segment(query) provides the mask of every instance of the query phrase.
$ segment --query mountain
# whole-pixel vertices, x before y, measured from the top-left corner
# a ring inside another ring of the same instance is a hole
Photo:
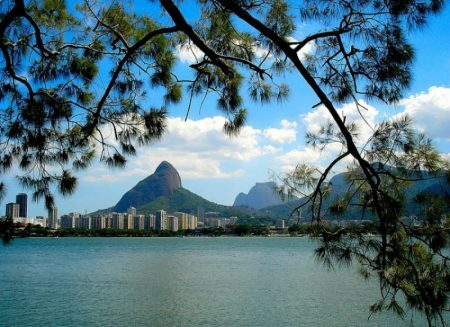
[[[243,193],[239,193],[235,200],[233,205],[234,207],[243,206],[247,206],[255,209],[259,209],[271,206],[282,204],[283,202],[278,193],[276,193],[275,188],[276,184],[273,182],[267,182],[265,183],[256,183],[250,190],[248,194]]]
[[[196,214],[199,207],[203,208],[205,212],[212,211],[217,212],[222,216],[237,216],[241,219],[256,222],[260,220],[272,220],[282,217],[288,217],[297,206],[306,201],[306,198],[298,199],[283,203],[279,197],[274,191],[274,182],[258,183],[246,194],[242,193],[237,196],[233,207],[213,203],[182,187],[180,175],[174,167],[167,161],[163,161],[152,175],[148,176],[123,195],[119,202],[115,206],[95,213],[116,212],[126,212],[130,206],[136,207],[138,212],[143,214],[154,213],[158,210],[163,209],[169,212],[181,211],[187,213]],[[444,177],[437,179],[426,178],[421,181],[411,183],[407,188],[407,197],[404,215],[415,215],[421,208],[414,202],[413,198],[420,192],[429,193],[437,193],[441,195],[450,194],[450,186]],[[335,216],[326,210],[336,200],[342,198],[350,185],[348,181],[348,173],[344,172],[333,176],[330,180],[331,189],[328,198],[323,200],[323,212],[327,219],[361,219],[361,212],[358,207],[351,208],[341,216]],[[302,212],[302,218],[306,219],[310,218],[310,207],[306,205]],[[370,218],[370,213],[366,212],[366,219]],[[427,177],[425,172],[423,177]]]
[[[406,204],[403,211],[404,216],[416,215],[421,210],[421,206],[414,201],[415,196],[420,193],[429,194],[435,194],[449,198],[450,194],[450,186],[445,177],[431,178],[431,176],[425,172],[421,172],[421,176],[423,180],[412,182],[407,186],[405,191],[406,197]],[[348,173],[344,172],[333,176],[330,180],[330,191],[328,197],[323,199],[323,212],[327,219],[361,219],[362,213],[358,206],[351,207],[342,215],[333,215],[328,210],[331,204],[337,200],[343,198],[348,189],[353,189],[348,180]],[[289,216],[295,208],[304,203],[307,199],[303,198],[298,200],[290,201],[286,203],[265,207],[258,211],[263,212],[270,216]],[[302,210],[302,217],[308,220],[311,216],[311,206],[307,205]],[[365,214],[365,219],[371,219],[371,213],[367,210]],[[357,202],[358,193],[356,193],[354,202]],[[387,168],[395,171],[395,168]]]
[[[167,161],[163,161],[157,168],[155,172],[135,185],[132,189],[125,193],[116,205],[111,210],[117,212],[126,212],[129,207],[133,207],[138,208],[161,197],[170,196],[178,189],[182,188],[181,179],[179,174],[175,168]]]
[[[203,208],[205,212],[217,212],[226,217],[234,216],[245,217],[250,215],[238,208],[217,204],[207,200],[196,194],[184,188],[178,188],[170,196],[161,196],[139,207],[138,208],[139,213],[144,214],[154,213],[158,210],[163,209],[169,212],[174,212],[179,211],[196,215],[199,207]]]
[[[183,188],[180,176],[176,169],[168,161],[162,161],[153,174],[140,181],[131,189],[124,194],[115,206],[92,213],[122,212],[126,212],[129,207],[135,207],[140,214],[153,214],[158,210],[162,209],[169,212],[174,212],[179,211],[192,214],[196,214],[199,207],[203,208],[205,212],[218,212],[224,217],[237,216],[240,218],[249,218],[253,213],[247,208],[236,208],[222,205],[211,202],[188,190]]]

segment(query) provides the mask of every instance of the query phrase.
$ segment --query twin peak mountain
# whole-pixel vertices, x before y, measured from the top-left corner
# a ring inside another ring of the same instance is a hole
[[[182,188],[181,179],[179,174],[175,168],[167,161],[162,161],[154,173],[139,182],[132,189],[125,193],[119,201],[113,208],[114,211],[119,212],[126,212],[129,207],[133,207],[138,208],[146,204],[151,202],[160,197],[167,197],[172,195],[177,190]]]
[[[198,207],[202,208],[206,211],[211,211],[218,212],[225,216],[237,216],[244,217],[250,215],[240,208],[221,205],[211,202],[188,190],[182,187],[180,175],[173,165],[166,161],[162,161],[153,174],[140,181],[131,189],[124,194],[115,206],[98,212],[126,212],[129,207],[133,207],[137,208],[139,213],[145,214],[154,213],[158,210],[163,209],[170,212],[174,212],[179,211],[193,214],[197,214]]]

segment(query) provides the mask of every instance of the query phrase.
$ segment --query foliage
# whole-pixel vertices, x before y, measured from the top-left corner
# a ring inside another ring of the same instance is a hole
[[[165,230],[160,231],[152,229],[151,230],[125,229],[109,229],[111,228],[99,229],[71,228],[62,228],[52,231],[39,225],[35,225],[27,224],[26,226],[18,224],[11,236],[21,238],[34,237],[166,237],[189,236],[213,236],[232,235],[245,236],[249,235],[264,236],[268,234],[268,227],[264,226],[250,225],[246,225],[242,224],[225,228],[221,227],[207,227],[200,230],[180,230],[176,232]]]
[[[203,233],[209,236],[221,236],[226,234],[226,232],[224,228],[222,227],[207,227],[202,230]]]
[[[44,199],[48,208],[53,204],[52,189],[69,195],[76,186],[75,171],[88,167],[96,155],[108,166],[124,166],[127,156],[136,154],[136,146],[158,140],[164,134],[167,105],[179,101],[186,90],[190,99],[196,96],[216,95],[218,108],[230,117],[223,130],[232,135],[245,123],[246,115],[240,92],[246,82],[251,98],[262,103],[285,98],[289,92],[289,86],[276,82],[275,77],[294,68],[311,86],[336,121],[347,143],[352,144],[350,130],[337,115],[329,99],[339,102],[351,99],[356,93],[390,102],[397,99],[408,82],[413,53],[403,34],[403,26],[413,27],[424,24],[429,14],[441,10],[442,1],[408,2],[404,5],[374,1],[336,1],[329,7],[328,2],[304,1],[299,16],[286,1],[197,1],[200,18],[198,24],[190,24],[173,0],[148,3],[139,15],[128,5],[119,1],[105,2],[87,1],[73,4],[54,0],[37,1],[9,0],[1,3],[0,43],[2,70],[0,101],[2,108],[0,136],[0,160],[2,172],[15,167],[22,169],[20,179],[23,185],[33,190],[35,200]],[[173,69],[176,61],[175,53],[181,46],[201,53],[192,67],[191,77],[178,76]],[[327,22],[328,30],[313,34],[300,41],[291,39],[298,19],[305,21]],[[316,54],[306,56],[302,62],[297,55],[307,44],[316,44]],[[150,94],[162,90],[166,91],[163,103],[158,103]],[[107,69],[110,75],[104,87],[98,85],[104,74]],[[243,29],[235,19],[248,23],[254,31]],[[155,16],[156,9],[163,10],[167,17]],[[350,146],[349,151],[356,157],[356,151]]]
[[[375,197],[369,181],[359,166],[354,164],[345,175],[347,189],[324,211],[323,206],[333,186],[331,182],[327,181],[327,176],[339,160],[334,160],[323,172],[303,165],[285,176],[280,187],[280,192],[289,192],[295,195],[297,191],[305,196],[297,209],[308,208],[313,222],[320,225],[325,217],[338,214],[345,215],[356,207],[361,217],[377,217],[377,238],[368,237],[363,233],[323,228],[321,246],[316,249],[316,256],[328,266],[345,265],[356,262],[361,266],[360,271],[365,278],[376,276],[380,281],[381,299],[371,307],[372,314],[381,310],[391,310],[403,317],[406,313],[406,308],[426,313],[429,325],[444,324],[445,318],[441,315],[446,309],[448,300],[450,271],[448,257],[446,253],[450,239],[450,231],[448,227],[448,214],[450,210],[447,175],[448,163],[438,153],[429,139],[414,130],[411,120],[406,116],[398,119],[384,122],[378,125],[369,141],[359,150],[363,158],[372,163],[370,167],[375,172],[376,192]],[[440,186],[432,193],[428,187],[414,193],[416,220],[408,221],[403,218],[404,211],[413,190],[411,186],[425,181],[435,181],[434,186]],[[309,138],[315,141],[320,140],[321,147],[336,142],[336,137],[329,138],[320,133]],[[406,304],[402,304],[399,298],[405,297]]]
[[[2,240],[4,244],[8,244],[12,237],[12,230],[13,224],[12,219],[8,218],[6,219],[0,219],[0,237]]]
[[[259,235],[257,236],[264,235],[268,235],[269,231],[268,227],[264,226],[251,225],[247,224],[238,224],[232,228],[232,230],[235,234],[240,236],[245,235]]]
[[[198,20],[188,18],[173,0],[149,1],[137,16],[130,6],[120,1],[103,2],[87,1],[70,8],[61,0],[1,1],[0,44],[2,68],[0,82],[0,173],[15,167],[22,169],[20,179],[24,186],[32,189],[34,200],[44,199],[48,208],[53,204],[52,188],[69,195],[77,183],[72,171],[87,167],[96,155],[108,166],[124,166],[127,155],[136,154],[136,146],[158,140],[164,132],[168,104],[179,101],[185,91],[189,100],[188,115],[193,98],[215,94],[218,108],[229,118],[223,130],[233,136],[245,122],[246,114],[241,91],[247,89],[252,99],[263,103],[282,100],[290,90],[276,78],[287,71],[297,73],[318,97],[318,104],[327,109],[333,122],[317,135],[308,135],[311,144],[322,147],[334,142],[342,143],[343,151],[325,171],[314,173],[313,180],[307,181],[305,168],[300,178],[312,191],[313,216],[320,221],[322,200],[327,194],[326,179],[333,166],[346,157],[354,158],[354,193],[332,209],[340,213],[356,196],[358,205],[374,212],[380,224],[380,241],[370,242],[361,237],[348,243],[337,233],[325,238],[318,254],[325,262],[361,260],[380,280],[383,299],[373,310],[387,308],[403,314],[395,296],[399,290],[404,294],[410,307],[425,312],[429,320],[441,318],[448,292],[445,276],[448,272],[448,262],[441,252],[443,242],[432,243],[440,237],[433,232],[442,231],[435,218],[440,205],[433,205],[419,238],[418,232],[400,223],[403,184],[422,177],[405,175],[406,168],[418,175],[423,168],[434,174],[445,168],[437,153],[426,138],[412,134],[408,119],[381,124],[365,148],[357,148],[357,128],[336,112],[336,104],[353,100],[356,111],[365,110],[358,101],[359,96],[391,103],[398,101],[410,82],[414,51],[405,33],[425,24],[429,16],[440,11],[444,4],[444,0],[398,1],[360,0],[305,0],[301,3],[278,0],[197,0]],[[191,76],[177,76],[173,68],[176,61],[175,54],[180,45],[200,55],[191,66]],[[292,37],[296,25],[307,22],[319,27],[318,31],[298,41]],[[165,91],[163,104],[157,103],[147,92]],[[304,54],[305,47],[313,44],[314,52]],[[102,69],[109,69],[110,77],[102,76]],[[402,279],[408,272],[410,277],[419,276],[413,280]],[[104,87],[99,83],[103,78],[108,79]]]

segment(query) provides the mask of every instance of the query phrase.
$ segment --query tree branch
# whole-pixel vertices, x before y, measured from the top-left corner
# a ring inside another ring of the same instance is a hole
[[[115,70],[104,93],[97,106],[97,109],[93,116],[93,120],[91,124],[89,124],[88,131],[89,133],[98,123],[101,111],[123,67],[134,54],[150,40],[154,37],[162,34],[171,33],[178,31],[178,27],[170,27],[168,28],[163,28],[150,32],[128,49],[128,50],[124,57],[120,61]]]
[[[225,63],[217,53],[206,44],[187,22],[178,8],[172,0],[160,0],[161,4],[171,17],[173,21],[179,29],[183,31],[202,52],[217,66],[227,75],[233,75],[234,73],[233,69]]]
[[[15,80],[21,83],[27,88],[31,100],[33,97],[34,93],[33,89],[27,79],[23,77],[17,75],[14,69],[13,64],[9,55],[7,47],[5,40],[5,33],[8,26],[13,23],[14,20],[20,17],[25,13],[25,9],[24,5],[23,0],[17,0],[13,8],[6,14],[0,23],[0,45],[1,51],[5,60],[5,68],[10,76]]]
[[[333,160],[321,175],[321,176],[314,191],[312,195],[310,195],[308,201],[298,206],[291,211],[298,211],[298,210],[303,207],[316,197],[319,192],[321,187],[323,183],[326,179],[331,170],[339,161],[343,159],[351,153],[348,150]]]

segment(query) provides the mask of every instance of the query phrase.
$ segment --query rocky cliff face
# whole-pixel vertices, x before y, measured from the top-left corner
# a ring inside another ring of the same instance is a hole
[[[256,185],[251,188],[248,194],[240,193],[236,198],[234,202],[233,206],[248,206],[255,209],[261,209],[270,206],[278,205],[283,203],[280,197],[275,191],[275,183],[271,182],[267,182],[265,183],[256,183]]]
[[[120,200],[112,209],[113,211],[120,212],[125,212],[131,206],[138,208],[142,205],[150,202],[161,196],[170,196],[176,190],[182,188],[181,179],[176,169],[167,161],[163,161],[157,168],[154,173],[141,181],[130,190],[124,194]]]

